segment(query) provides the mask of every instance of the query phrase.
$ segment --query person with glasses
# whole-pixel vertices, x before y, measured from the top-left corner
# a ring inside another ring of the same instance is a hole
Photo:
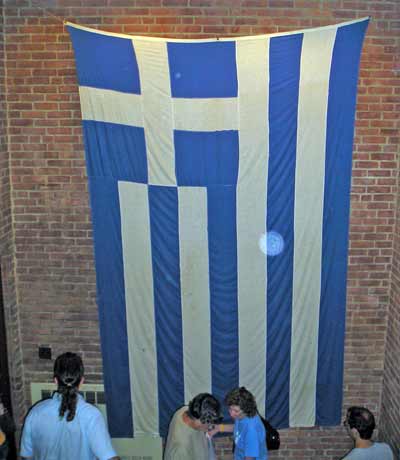
[[[341,460],[392,460],[394,459],[392,451],[388,444],[375,442],[371,440],[373,432],[375,428],[375,420],[373,414],[366,408],[362,407],[352,406],[347,411],[346,417],[343,423],[346,428],[349,435],[354,442],[354,448]]]
[[[176,411],[171,420],[169,427],[166,445],[164,453],[164,460],[211,460],[216,458],[211,440],[207,432],[214,428],[214,425],[222,420],[221,407],[219,402],[213,395],[206,393],[200,393],[192,399],[188,406],[184,406]]]

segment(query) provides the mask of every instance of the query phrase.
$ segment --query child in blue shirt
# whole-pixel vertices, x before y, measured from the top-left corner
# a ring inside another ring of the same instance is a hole
[[[225,398],[225,402],[229,408],[229,412],[235,423],[227,425],[218,425],[209,433],[213,435],[218,432],[233,432],[235,446],[234,455],[235,460],[268,460],[268,452],[266,446],[266,435],[264,426],[258,414],[257,407],[254,396],[244,387],[240,387],[229,392]]]

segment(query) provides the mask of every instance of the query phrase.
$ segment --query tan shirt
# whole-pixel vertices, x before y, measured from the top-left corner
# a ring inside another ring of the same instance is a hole
[[[175,413],[170,423],[166,445],[164,453],[164,460],[209,460],[209,454],[208,441],[204,432],[195,430],[184,423],[182,416],[189,407],[184,406]]]

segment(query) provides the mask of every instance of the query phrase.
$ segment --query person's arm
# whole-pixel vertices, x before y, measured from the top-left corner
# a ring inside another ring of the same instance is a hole
[[[259,448],[259,444],[257,432],[254,425],[249,425],[244,438],[244,460],[253,460],[257,458],[260,453]]]
[[[234,429],[234,424],[217,424],[219,425],[215,425],[215,426],[212,430],[208,431],[208,435],[211,437],[218,433],[232,433]]]
[[[101,413],[96,409],[92,414],[91,418],[86,428],[87,437],[89,444],[91,450],[95,457],[100,459],[115,460],[120,460],[112,445],[111,439],[105,423],[105,421]]]
[[[2,460],[6,460],[8,455],[8,446],[5,434],[3,432],[0,427],[0,459]]]
[[[32,431],[32,411],[26,417],[24,422],[21,439],[20,444],[20,456],[22,460],[28,460],[33,458],[34,450],[33,452]]]

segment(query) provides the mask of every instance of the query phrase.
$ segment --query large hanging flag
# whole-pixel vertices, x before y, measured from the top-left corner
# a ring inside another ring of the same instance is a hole
[[[165,434],[172,413],[199,392],[211,392],[222,400],[227,391],[241,384],[255,394],[260,409],[278,428],[338,424],[341,418],[349,208],[355,104],[360,53],[368,19],[356,21],[298,32],[252,37],[203,40],[182,40],[120,35],[68,24],[76,59],[94,233],[99,314],[109,428],[113,437],[130,437],[145,433]]]

